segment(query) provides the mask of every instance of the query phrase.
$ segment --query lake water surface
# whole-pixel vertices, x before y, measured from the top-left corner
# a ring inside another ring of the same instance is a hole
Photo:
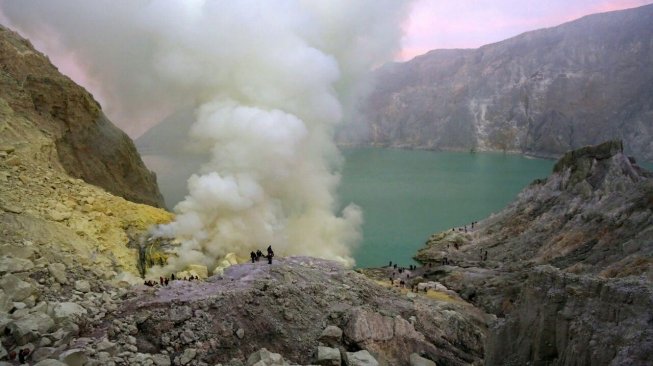
[[[354,254],[358,267],[380,266],[392,261],[406,266],[412,262],[412,257],[432,233],[485,218],[493,212],[497,212],[511,202],[520,191],[536,178],[543,178],[550,174],[554,161],[528,158],[516,155],[496,153],[460,153],[371,148],[344,149],[345,162],[339,194],[342,205],[353,202],[364,209],[363,241]],[[145,163],[157,173],[159,185],[169,207],[174,207],[186,194],[186,180],[200,165],[192,159],[157,156],[144,156]]]
[[[551,160],[534,159],[516,155],[497,153],[466,153],[364,148],[343,151],[346,158],[341,186],[339,191],[342,203],[354,202],[363,208],[365,217],[363,244],[354,252],[358,267],[365,267],[386,265],[390,260],[406,266],[412,262],[412,257],[432,233],[485,218],[493,212],[498,212],[515,198],[518,193],[536,178],[543,178],[549,175],[555,162]]]

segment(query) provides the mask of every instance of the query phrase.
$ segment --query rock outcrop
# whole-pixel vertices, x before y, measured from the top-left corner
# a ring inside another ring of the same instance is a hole
[[[34,50],[29,42],[10,30],[0,26],[0,126],[3,142],[13,149],[16,155],[38,156],[55,169],[62,169],[70,176],[105,189],[109,192],[134,202],[144,203],[158,207],[164,207],[163,199],[158,189],[154,174],[146,169],[130,138],[110,122],[103,113],[99,105],[88,92],[60,73],[45,56]],[[25,129],[33,129],[41,138],[38,144]]]
[[[653,59],[653,4],[638,8],[593,15],[555,27],[529,32],[507,40],[475,49],[435,50],[404,63],[389,64],[375,72],[376,87],[364,105],[361,126],[356,126],[360,140],[352,139],[350,131],[343,131],[339,142],[371,144],[384,146],[455,150],[488,150],[511,151],[540,156],[559,156],[572,149],[613,139],[622,139],[626,142],[627,153],[649,161],[653,160],[653,108],[652,69],[649,61]]]
[[[587,147],[567,153],[558,161],[551,176],[544,180],[537,180],[519,194],[517,200],[499,213],[476,224],[474,231],[455,230],[434,234],[415,258],[422,262],[436,264],[427,277],[440,281],[466,298],[499,318],[491,327],[485,360],[487,365],[519,365],[529,363],[556,365],[644,365],[653,362],[653,348],[650,309],[653,303],[653,174],[640,168],[633,159],[623,154],[621,141],[612,141],[597,146]]]

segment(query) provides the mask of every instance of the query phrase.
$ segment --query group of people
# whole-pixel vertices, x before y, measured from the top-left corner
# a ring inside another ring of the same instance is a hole
[[[253,263],[258,262],[263,255],[263,253],[259,250],[255,251],[257,252],[252,251],[250,254],[252,264]],[[271,244],[267,249],[267,255],[265,256],[267,259],[269,264],[272,264],[272,259],[274,256],[274,252],[271,247]]]
[[[459,227],[457,228],[459,232],[463,232],[463,230],[466,234],[468,231],[468,225],[464,225],[463,227]],[[470,225],[471,225],[471,227],[470,231],[474,229],[475,224],[479,223],[476,221],[472,221]],[[456,228],[452,228],[451,231],[456,231]]]
[[[166,277],[160,277],[159,280],[158,285],[163,286],[168,286],[170,281],[178,280],[189,281],[198,280],[200,279],[198,275],[190,275],[189,277],[177,278],[176,278],[174,273],[172,273],[170,278]],[[144,285],[149,287],[153,287],[157,285],[157,281],[155,280],[146,280],[145,282],[144,280]]]
[[[10,352],[9,352],[8,356],[9,360],[15,360],[17,356],[20,363],[21,364],[25,363],[27,357],[31,352],[29,348],[23,348],[18,351],[18,353],[17,354],[15,350]]]

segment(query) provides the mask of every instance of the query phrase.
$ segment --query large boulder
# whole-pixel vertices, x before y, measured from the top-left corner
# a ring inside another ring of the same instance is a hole
[[[55,324],[54,320],[46,314],[36,312],[28,315],[9,324],[8,326],[15,341],[21,345],[37,339],[41,335],[48,333],[53,328]]]
[[[58,322],[68,318],[75,317],[79,317],[87,315],[87,310],[79,304],[72,302],[64,302],[55,304],[53,308],[53,315],[54,319]]]
[[[83,349],[78,348],[74,348],[65,351],[59,355],[59,360],[68,366],[82,366],[86,363],[88,358],[86,354]]]
[[[63,284],[67,284],[68,282],[66,275],[66,267],[64,264],[60,263],[50,263],[48,266],[48,270],[50,274],[58,283]]]
[[[261,348],[261,349],[251,354],[247,359],[246,366],[282,366],[287,365],[282,356],[277,353],[273,353],[269,351],[265,348]]]
[[[5,273],[9,273],[22,272],[30,270],[35,266],[32,261],[28,259],[16,258],[8,256],[4,256],[0,258],[0,274]]]
[[[357,352],[346,352],[346,358],[345,362],[347,366],[378,366],[379,364],[377,360],[366,350],[362,350]]]
[[[318,346],[316,365],[335,366],[341,366],[341,355],[339,349],[321,346]]]
[[[14,301],[21,301],[27,298],[33,294],[35,290],[33,286],[29,283],[12,274],[5,274],[0,280],[0,288]]]
[[[340,328],[336,326],[330,325],[325,328],[320,336],[319,341],[323,343],[328,346],[336,346],[340,344],[342,340],[343,332]]]

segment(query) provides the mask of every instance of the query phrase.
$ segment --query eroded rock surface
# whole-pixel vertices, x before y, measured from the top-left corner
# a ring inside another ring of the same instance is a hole
[[[553,174],[546,179],[536,181],[518,195],[517,200],[499,213],[476,224],[475,229],[467,232],[458,228],[433,235],[416,257],[419,261],[432,264],[433,268],[426,276],[443,284],[499,318],[492,327],[486,354],[486,363],[490,365],[520,365],[529,362],[556,365],[645,365],[653,362],[653,348],[650,310],[653,300],[653,174],[640,168],[633,159],[623,154],[620,140],[566,153],[555,166]]]

